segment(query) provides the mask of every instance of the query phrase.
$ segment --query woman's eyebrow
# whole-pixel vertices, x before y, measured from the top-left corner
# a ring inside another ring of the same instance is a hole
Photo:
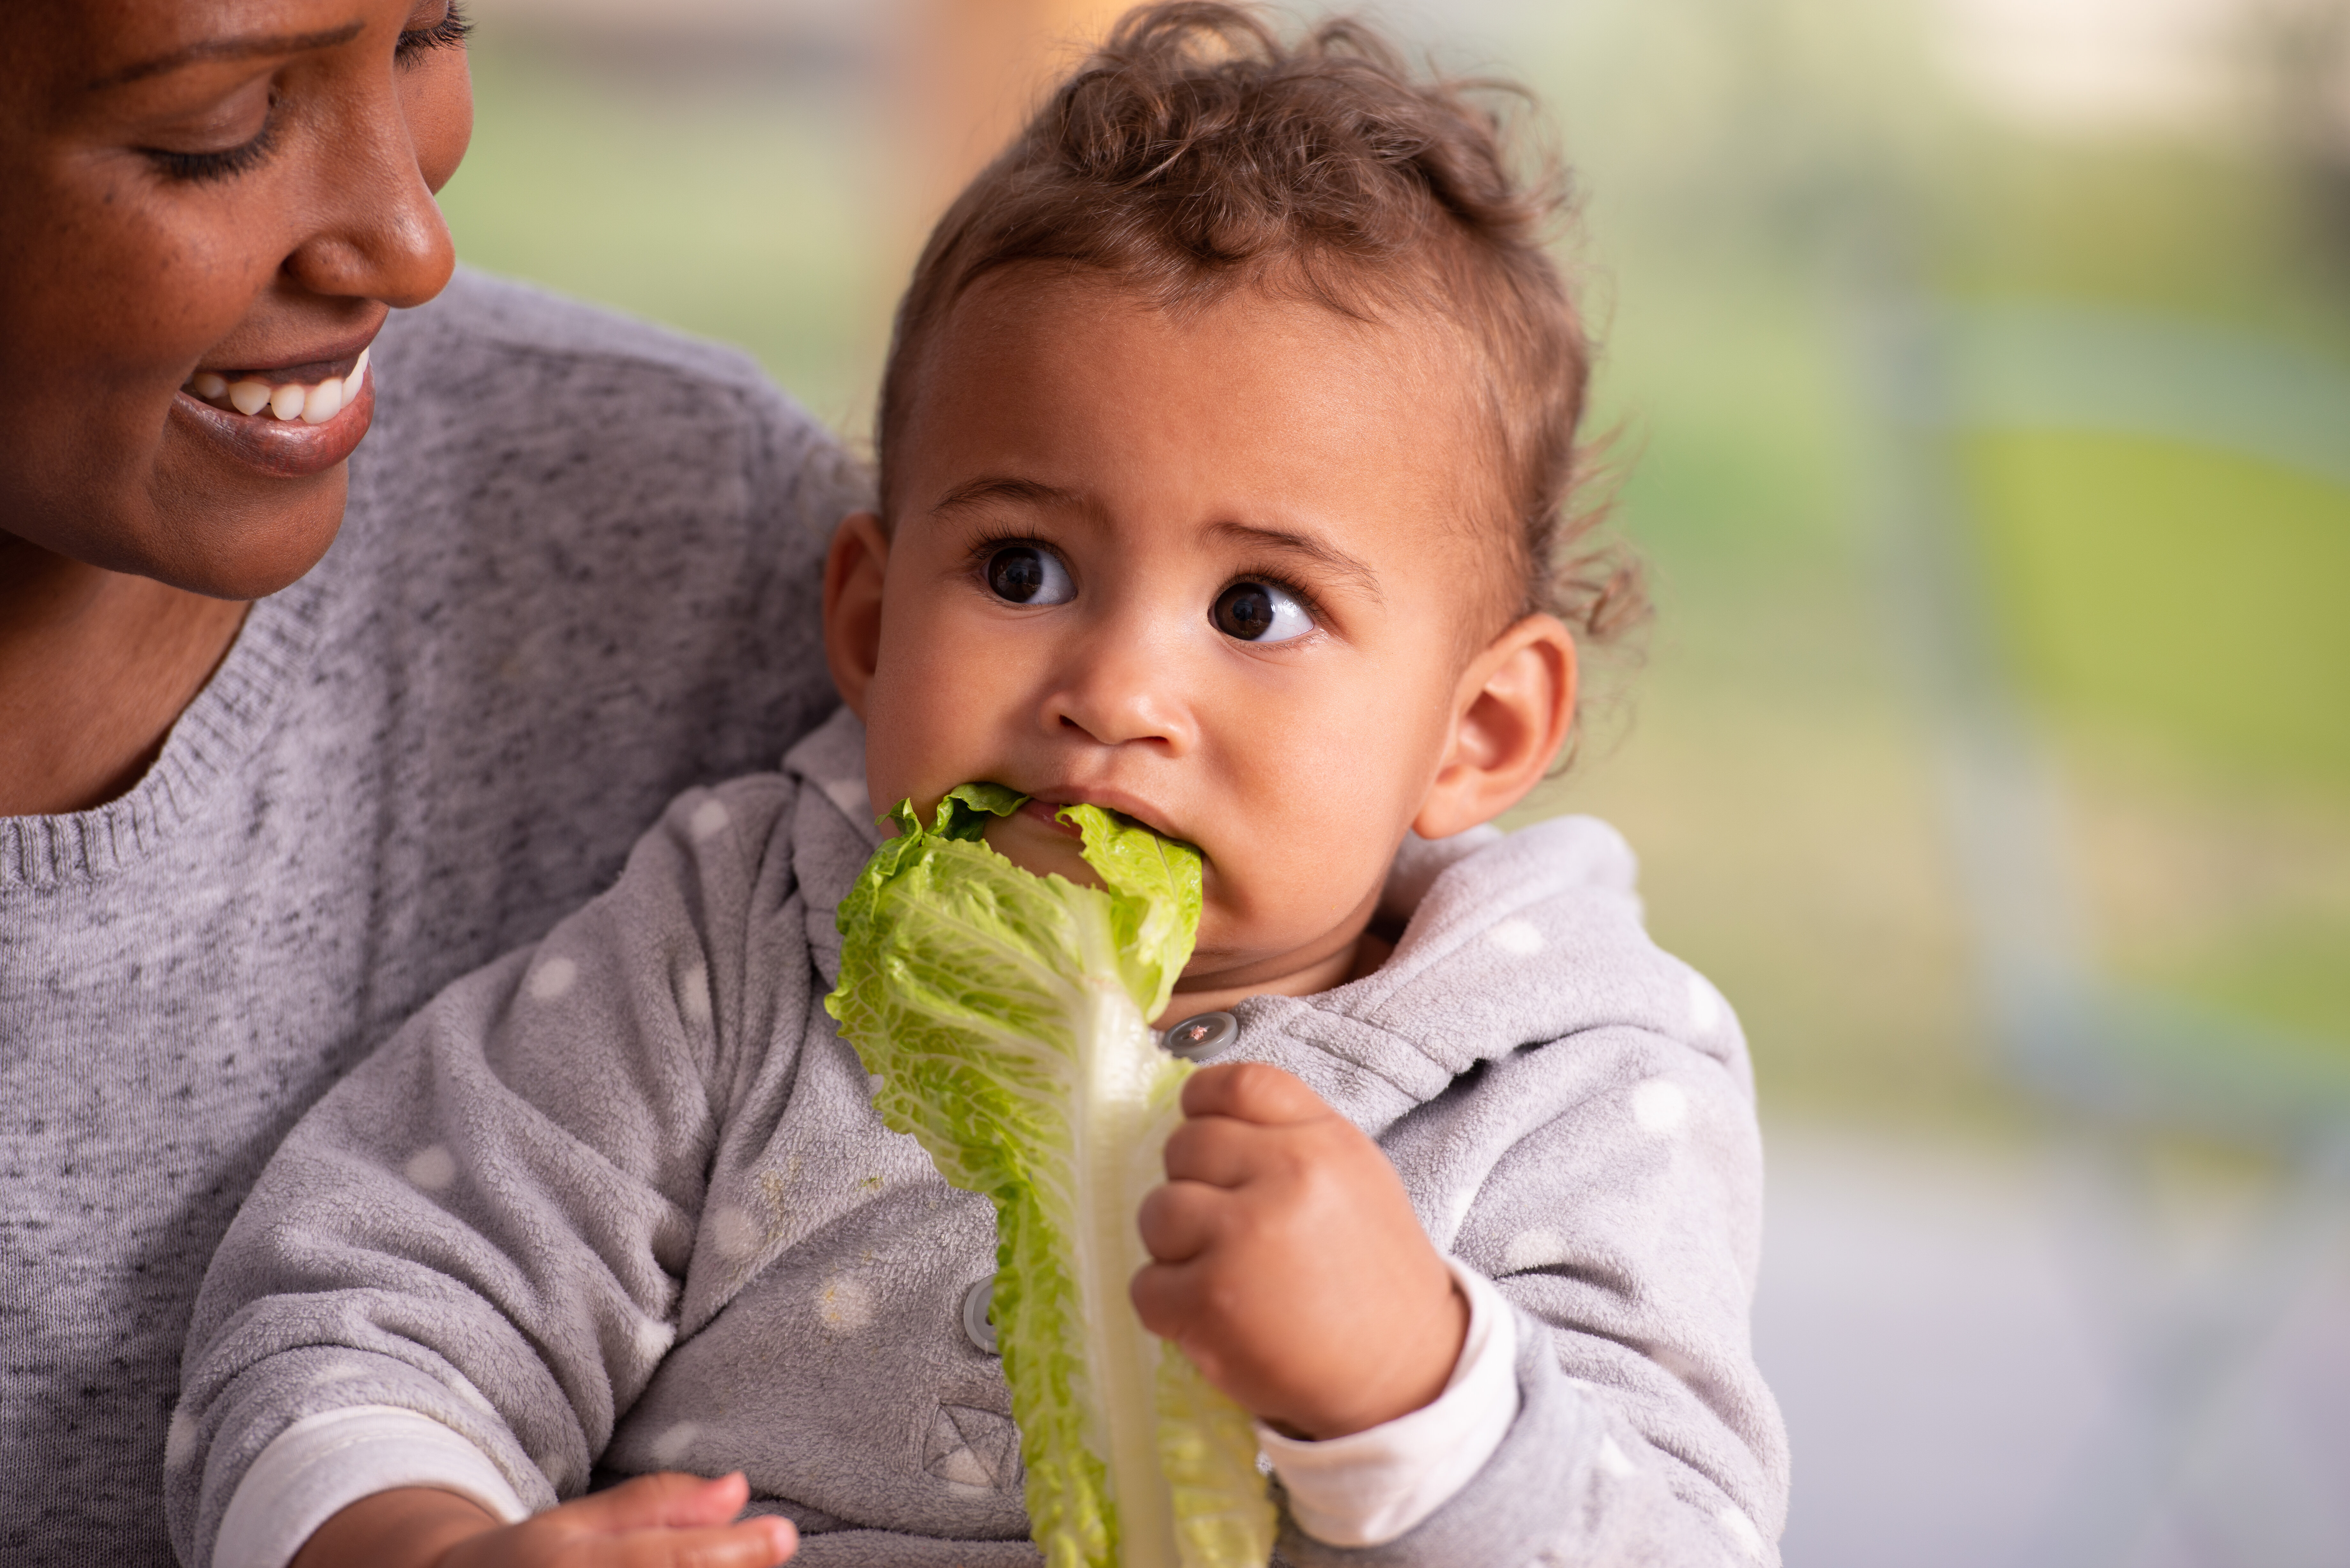
[[[1310,535],[1226,521],[1213,524],[1210,532],[1229,539],[1309,561],[1332,576],[1348,582],[1375,602],[1383,602],[1377,575],[1367,564]]]
[[[357,36],[365,27],[364,21],[354,21],[340,27],[303,34],[257,35],[234,38],[208,40],[115,71],[88,83],[88,90],[100,90],[158,76],[198,63],[303,52],[334,47]]]

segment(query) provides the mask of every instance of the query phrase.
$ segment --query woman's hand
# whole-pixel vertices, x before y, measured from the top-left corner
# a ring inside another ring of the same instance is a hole
[[[739,1472],[714,1481],[675,1473],[646,1476],[546,1511],[516,1525],[502,1526],[485,1511],[454,1493],[426,1488],[400,1489],[369,1497],[337,1512],[305,1545],[291,1568],[773,1568],[793,1555],[797,1533],[787,1520],[765,1516],[734,1522],[748,1497],[747,1480]]]
[[[1313,1439],[1341,1436],[1378,1425],[1432,1402],[1449,1380],[1466,1336],[1469,1306],[1414,1215],[1400,1179],[1378,1146],[1287,1072],[1259,1063],[1205,1067],[1186,1083],[1181,1104],[1187,1118],[1165,1147],[1168,1183],[1149,1194],[1140,1211],[1140,1235],[1155,1262],[1137,1272],[1130,1293],[1145,1327],[1175,1342],[1218,1387],[1274,1426]]]

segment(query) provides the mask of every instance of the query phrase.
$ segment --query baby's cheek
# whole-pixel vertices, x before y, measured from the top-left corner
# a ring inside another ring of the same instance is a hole
[[[1384,834],[1367,842],[1343,842],[1328,829],[1312,835],[1266,836],[1237,857],[1238,868],[1227,874],[1221,864],[1210,875],[1201,929],[1201,949],[1260,958],[1315,949],[1359,931],[1376,903],[1392,855],[1384,849]]]

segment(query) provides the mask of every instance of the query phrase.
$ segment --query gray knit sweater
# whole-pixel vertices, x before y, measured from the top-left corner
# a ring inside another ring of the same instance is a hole
[[[856,491],[831,442],[740,358],[462,273],[439,302],[392,318],[376,349],[377,424],[352,461],[350,506],[334,549],[303,581],[256,605],[222,668],[177,725],[153,771],[124,799],[78,815],[0,820],[0,1563],[159,1568],[171,1561],[160,1486],[186,1325],[207,1260],[256,1172],[306,1106],[450,981],[534,938],[617,876],[629,846],[679,789],[766,765],[834,703],[818,649],[818,575],[826,535]]]
[[[880,1127],[862,1067],[820,1006],[837,972],[834,909],[870,848],[859,729],[845,712],[796,746],[784,771],[682,794],[638,846],[619,883],[546,937],[452,986],[307,1116],[274,1159],[219,1252],[196,1312],[182,1416],[192,1436],[170,1476],[175,1538],[192,1568],[209,1568],[224,1511],[256,1459],[293,1426],[365,1407],[423,1415],[488,1458],[525,1507],[543,1507],[603,1479],[667,1468],[748,1474],[755,1496],[800,1521],[808,1568],[921,1568],[1032,1563],[1001,1366],[965,1332],[963,1294],[993,1270],[993,1224],[985,1200],[945,1187],[914,1141]],[[1282,1554],[1299,1565],[1774,1563],[1788,1478],[1783,1430],[1747,1342],[1760,1207],[1760,1151],[1742,1038],[1714,990],[1642,932],[1628,851],[1604,825],[1573,818],[1418,848],[1389,886],[1409,927],[1380,971],[1317,997],[1245,1002],[1234,1058],[1280,1064],[1382,1142],[1437,1246],[1497,1282],[1518,1318],[1520,1413],[1486,1467],[1437,1512],[1388,1546],[1344,1552],[1286,1532]]]

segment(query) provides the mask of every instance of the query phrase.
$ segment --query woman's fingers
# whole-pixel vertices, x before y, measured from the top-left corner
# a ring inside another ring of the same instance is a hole
[[[747,1483],[740,1473],[713,1481],[680,1474],[649,1475],[557,1507],[513,1527],[467,1538],[440,1560],[445,1568],[775,1568],[791,1556],[797,1545],[796,1531],[788,1520],[766,1516],[733,1522],[747,1497]]]
[[[615,1487],[591,1494],[564,1507],[561,1512],[583,1530],[612,1534],[644,1529],[684,1529],[725,1525],[735,1519],[748,1500],[747,1480],[739,1472],[713,1480],[680,1473],[669,1472],[639,1477]]]
[[[723,1528],[649,1530],[596,1539],[580,1556],[579,1568],[773,1568],[787,1560],[796,1548],[796,1534],[788,1520],[762,1516]]]

